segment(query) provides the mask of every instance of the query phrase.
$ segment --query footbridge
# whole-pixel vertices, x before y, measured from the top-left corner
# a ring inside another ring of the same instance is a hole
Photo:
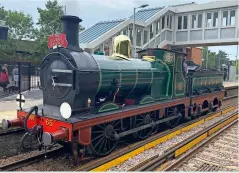
[[[157,47],[161,48],[166,45],[179,46],[201,46],[205,45],[209,46],[224,45],[236,45],[238,42],[238,2],[236,1],[215,1],[203,4],[192,3],[146,9],[139,10],[135,15],[136,21],[136,49],[139,50],[149,47]],[[122,34],[129,36],[132,41],[133,35],[133,16],[126,19],[109,21],[99,22],[79,34],[80,46],[83,48],[87,48],[93,51],[104,51],[106,55],[112,54],[112,39],[116,36]]]

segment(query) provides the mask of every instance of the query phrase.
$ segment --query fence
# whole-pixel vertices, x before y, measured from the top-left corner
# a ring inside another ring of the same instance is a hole
[[[22,62],[12,61],[0,60],[1,73],[0,76],[0,98],[13,94],[19,93],[22,92],[29,90],[38,88],[40,79],[39,78],[39,72],[37,66],[32,65],[30,62]],[[8,82],[5,81],[3,75],[4,77],[4,73],[8,75]],[[6,64],[7,66],[7,71],[6,68]],[[4,72],[8,71],[7,72],[7,73]]]

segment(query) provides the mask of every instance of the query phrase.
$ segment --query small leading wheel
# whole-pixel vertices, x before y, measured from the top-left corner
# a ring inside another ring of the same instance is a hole
[[[118,120],[112,122],[98,125],[94,126],[92,129],[90,150],[92,151],[94,155],[103,156],[108,154],[112,152],[115,148],[119,140],[114,138],[115,131],[117,133],[119,133],[120,129],[120,121]]]
[[[152,123],[152,122],[157,120],[156,112],[154,111],[152,112],[150,112],[142,114],[136,116],[135,123],[135,128],[151,123]],[[157,127],[158,127],[157,125],[153,127],[149,127],[139,131],[134,134],[134,136],[141,140],[148,138],[151,134],[157,131]]]
[[[165,118],[167,118],[179,115],[180,114],[181,114],[178,109],[177,107],[170,107],[166,109],[165,110]],[[173,119],[166,122],[166,125],[171,128],[176,127],[178,125],[181,118],[182,117],[178,117],[178,118]]]

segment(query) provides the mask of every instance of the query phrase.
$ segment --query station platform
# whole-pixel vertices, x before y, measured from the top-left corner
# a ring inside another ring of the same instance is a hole
[[[239,86],[239,83],[237,82],[223,82],[224,87],[227,88],[237,86]]]
[[[10,120],[16,118],[16,110],[19,109],[16,102],[16,96],[18,95],[13,95],[6,98],[0,100],[0,128],[1,126],[2,119],[6,119]],[[43,100],[42,99],[42,94],[41,90],[32,90],[34,91],[30,91],[23,93],[23,94],[25,98],[25,103],[23,107],[24,108],[29,108],[36,105],[42,104]],[[236,82],[224,82],[223,84],[225,88],[229,88],[231,87],[238,86],[239,84]]]

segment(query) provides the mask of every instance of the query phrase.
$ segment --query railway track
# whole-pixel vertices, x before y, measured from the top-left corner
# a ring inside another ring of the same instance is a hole
[[[216,123],[211,125],[205,129],[201,131],[177,145],[172,147],[168,150],[167,150],[162,154],[156,155],[135,166],[128,170],[129,171],[156,171],[154,170],[160,171],[165,164],[172,159],[179,157],[181,155],[189,150],[197,144],[201,142],[206,139],[217,131],[231,123],[234,123],[238,121],[238,112],[235,112]],[[214,166],[216,165],[211,165]]]
[[[6,164],[1,165],[0,167],[0,171],[12,171],[17,169],[34,163],[39,162],[48,157],[50,157],[60,155],[64,152],[65,152],[65,148],[60,146],[58,148],[45,152],[38,153],[30,157],[25,157],[27,158],[20,159],[17,161]]]
[[[205,171],[203,172],[210,171],[239,171],[238,162],[238,120],[235,120],[201,143],[174,162],[165,168],[164,171]]]
[[[209,115],[202,117],[199,118],[187,123],[185,123],[181,125],[174,129],[165,131],[161,133],[151,137],[144,141],[141,141],[136,143],[120,149],[105,157],[101,158],[88,159],[89,163],[85,162],[84,161],[79,163],[78,165],[81,164],[81,166],[74,167],[71,171],[87,171],[94,170],[95,168],[105,164],[105,163],[109,162],[126,154],[132,152],[143,146],[148,144],[154,140],[155,140],[163,136],[167,135],[176,131],[181,128],[185,128],[198,122],[201,120],[212,117],[216,117],[215,115],[224,113],[228,111],[233,110],[232,108],[235,108],[235,105],[230,105],[221,110]],[[15,170],[24,166],[33,164],[34,163],[42,161],[45,157],[44,153],[35,156],[20,160],[16,162],[13,162],[10,164],[2,166],[2,168],[0,165],[0,170],[4,171],[11,170]],[[8,136],[9,135],[13,135],[16,133],[24,132],[25,131],[21,128],[14,128],[16,129],[11,129],[5,132],[0,130],[0,137]],[[53,153],[52,155],[50,150],[50,152],[46,154],[50,157],[53,156],[58,155],[61,153],[59,151],[55,151],[51,152]],[[231,102],[227,102],[231,99],[229,99],[224,102],[227,104]]]
[[[72,171],[105,171],[109,169],[138,154],[143,151],[153,147],[159,140],[160,139],[166,140],[175,136],[179,133],[182,129],[186,131],[202,123],[207,120],[210,120],[220,115],[225,113],[236,109],[237,107],[235,104],[221,110],[203,117],[201,117],[190,122],[186,123],[183,124],[173,129],[165,131],[161,133],[155,135],[143,141],[138,142],[134,144],[119,150],[105,157],[98,159],[95,160],[87,164],[83,165],[81,165],[72,169]]]

